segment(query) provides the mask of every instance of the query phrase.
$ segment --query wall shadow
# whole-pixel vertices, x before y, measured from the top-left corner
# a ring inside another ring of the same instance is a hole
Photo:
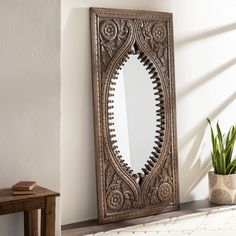
[[[185,146],[189,141],[193,141],[191,147],[186,156],[186,161],[181,163],[180,170],[186,170],[185,175],[180,175],[180,182],[185,182],[185,186],[180,186],[181,190],[182,197],[182,201],[186,200],[191,199],[191,194],[192,190],[196,187],[207,174],[210,169],[212,168],[210,156],[210,153],[203,159],[199,157],[203,154],[201,152],[203,148],[205,140],[205,136],[208,125],[207,120],[203,120],[200,122],[185,135],[179,141],[179,150],[183,150]],[[214,78],[219,74],[223,72],[236,64],[236,58],[232,58],[232,59],[228,61],[201,77],[196,81],[185,87],[177,93],[177,101],[189,94],[196,89],[208,82]],[[175,42],[175,49],[179,49],[187,44],[193,43],[193,42],[206,39],[224,33],[231,31],[236,29],[236,22],[228,25],[192,36],[186,38]],[[214,110],[209,113],[206,117],[208,117],[212,120],[218,116],[222,112],[236,99],[236,92],[234,92]]]
[[[194,137],[194,141],[190,150],[187,155],[186,161],[182,163],[180,167],[182,170],[186,170],[185,177],[187,174],[188,178],[180,176],[180,181],[184,181],[187,182],[182,190],[183,196],[182,194],[182,199],[184,202],[187,197],[190,198],[191,192],[198,184],[207,174],[212,167],[210,153],[210,152],[203,161],[200,157],[204,148],[205,138],[204,139],[208,126],[208,122],[204,120],[197,125],[186,135],[181,139],[180,144],[180,149],[183,149],[186,144]],[[229,106],[236,98],[236,92],[231,95],[214,110],[206,116],[213,120]]]
[[[236,98],[236,92],[235,92],[232,94],[224,101],[214,110],[212,111],[207,115],[206,114],[206,118],[200,122],[185,135],[180,139],[179,146],[181,148],[188,143],[195,134],[201,131],[204,131],[206,128],[208,124],[206,120],[207,116],[210,120],[212,120],[219,114],[224,110],[226,109],[226,107],[230,105]]]
[[[233,23],[222,27],[211,30],[206,32],[200,33],[196,35],[191,36],[184,39],[183,40],[175,41],[175,48],[178,48],[184,46],[186,44],[191,43],[195,41],[202,40],[206,38],[212,37],[216,35],[221,34],[226,32],[231,31],[236,29],[236,23]]]
[[[225,63],[217,68],[211,71],[199,79],[188,86],[187,86],[181,90],[177,93],[177,99],[181,99],[185,96],[190,93],[194,90],[201,86],[205,83],[210,81],[212,79],[219,74],[223,72],[235,64],[236,64],[236,58],[234,58],[229,61]]]
[[[185,182],[189,183],[184,186],[188,187],[183,190],[184,193],[182,197],[183,199],[190,198],[191,194],[191,192],[207,174],[210,170],[212,167],[210,155],[207,155],[203,162],[200,158],[201,157],[204,144],[205,140],[205,134],[208,129],[207,128],[204,130],[202,130],[196,135],[195,140],[189,152],[188,152],[186,161],[182,164],[182,169],[187,170],[188,170],[188,176],[187,181],[185,178]],[[193,173],[198,173],[196,174]]]

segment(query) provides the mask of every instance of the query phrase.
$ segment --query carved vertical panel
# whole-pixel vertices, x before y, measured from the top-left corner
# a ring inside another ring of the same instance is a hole
[[[99,223],[113,222],[171,211],[179,210],[176,132],[175,91],[174,68],[172,14],[164,13],[106,9],[90,8],[92,48],[92,66],[94,101],[94,114],[96,157],[97,187],[99,218]],[[117,77],[120,68],[128,59],[130,54],[137,54],[140,61],[147,70],[154,86],[153,91],[155,96],[156,112],[156,129],[155,144],[152,151],[140,173],[134,173],[121,156],[117,145],[116,134],[114,126],[113,100]]]

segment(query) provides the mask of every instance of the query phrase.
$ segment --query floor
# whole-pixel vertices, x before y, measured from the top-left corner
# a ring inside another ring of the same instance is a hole
[[[194,202],[181,204],[181,210],[177,212],[167,213],[159,215],[121,222],[116,224],[98,225],[96,221],[92,221],[65,226],[63,227],[62,236],[81,236],[79,235],[112,236],[116,235],[119,236],[152,236],[156,235],[163,236],[183,236],[187,235],[196,236],[236,236],[236,206],[218,206],[210,204],[207,200]]]

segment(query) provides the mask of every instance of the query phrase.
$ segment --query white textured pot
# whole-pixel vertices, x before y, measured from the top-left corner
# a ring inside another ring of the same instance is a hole
[[[236,174],[226,175],[220,175],[216,174],[212,171],[208,173],[209,185],[209,198],[210,202],[217,204],[236,204]]]

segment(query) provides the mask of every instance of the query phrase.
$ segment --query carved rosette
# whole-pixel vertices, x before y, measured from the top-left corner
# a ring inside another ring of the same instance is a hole
[[[110,191],[107,197],[107,204],[108,208],[114,211],[120,210],[123,206],[124,202],[124,198],[122,193],[120,192],[122,191],[117,190],[114,190]]]
[[[106,18],[104,19],[101,18],[100,23],[100,31],[99,29],[100,35],[100,51],[101,55],[102,65],[101,69],[105,72],[109,63],[110,63],[112,58],[114,55],[127,40],[130,27],[127,21],[116,19],[111,19],[107,20]]]
[[[178,209],[179,200],[178,195],[177,166],[176,132],[175,109],[175,99],[173,66],[173,48],[172,21],[171,14],[167,13],[154,13],[130,11],[123,11],[107,9],[91,9],[92,49],[94,98],[96,133],[96,151],[97,173],[99,204],[99,219],[100,223],[117,221],[174,210]],[[138,58],[148,71],[153,87],[156,105],[156,128],[155,145],[141,173],[133,173],[132,169],[125,163],[120,153],[117,145],[116,134],[114,127],[113,97],[116,86],[117,75],[121,67],[129,58],[129,54],[139,54]]]
[[[174,201],[173,196],[173,190],[174,192],[173,183],[173,176],[171,155],[169,152],[164,164],[161,168],[161,170],[157,176],[149,183],[149,186],[147,191],[144,195],[144,199],[146,199],[145,204],[148,205],[164,204],[169,202],[173,202]]]
[[[153,38],[156,42],[163,43],[166,38],[166,27],[161,23],[155,23],[154,25],[153,23],[152,30],[152,34]]]
[[[166,182],[167,183],[163,183],[159,186],[158,193],[158,197],[160,200],[161,201],[165,202],[170,200],[170,199],[172,196],[172,187],[170,183]]]
[[[100,28],[101,35],[105,40],[110,41],[114,40],[116,38],[117,34],[117,27],[115,23],[111,20],[107,20],[109,21],[103,21],[101,24],[101,30]]]
[[[109,160],[107,160],[106,163],[105,175],[106,185],[106,202],[108,209],[108,213],[116,212],[122,210],[133,208],[136,201],[135,200],[134,192],[132,190],[126,183],[126,182],[121,180],[123,179],[117,174]]]
[[[168,37],[167,30],[167,23],[161,21],[156,23],[148,21],[145,21],[140,24],[138,24],[138,32],[139,36],[143,42],[144,43],[145,43],[147,48],[151,49],[150,53],[152,53],[160,64],[161,69],[162,69],[165,74],[165,75],[169,77],[168,64],[168,40],[167,35]]]

